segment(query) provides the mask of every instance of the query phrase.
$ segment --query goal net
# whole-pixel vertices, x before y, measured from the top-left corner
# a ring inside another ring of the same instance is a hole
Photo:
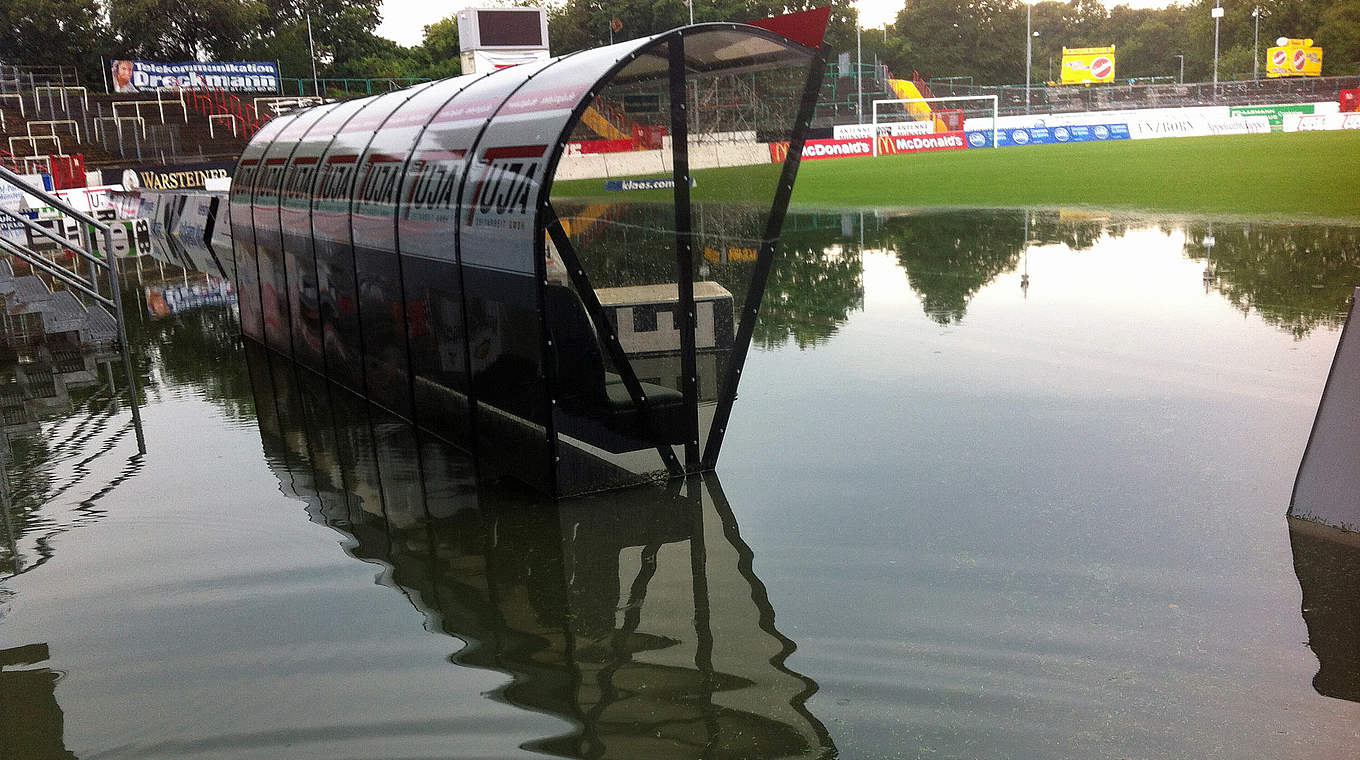
[[[994,95],[984,96],[962,96],[877,99],[872,102],[872,130],[875,156],[879,154],[881,138],[914,135],[927,135],[948,132],[962,132],[968,119],[983,119],[991,134],[990,145],[996,146],[995,128],[998,111],[998,98]]]

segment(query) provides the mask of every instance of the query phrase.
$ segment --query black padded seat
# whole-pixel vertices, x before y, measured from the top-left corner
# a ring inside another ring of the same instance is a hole
[[[685,408],[683,394],[677,390],[650,383],[641,383],[652,434],[644,424],[644,415],[618,374],[606,371],[601,341],[579,296],[569,287],[549,284],[544,290],[548,327],[553,343],[552,358],[556,372],[556,396],[561,409],[582,423],[563,430],[567,434],[611,451],[622,451],[620,437],[634,441],[633,449],[651,446],[659,440],[669,444],[683,443],[685,438]],[[610,434],[592,435],[591,430],[602,426]]]

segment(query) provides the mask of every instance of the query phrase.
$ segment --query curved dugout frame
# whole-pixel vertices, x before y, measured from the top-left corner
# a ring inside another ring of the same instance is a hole
[[[822,51],[761,27],[717,22],[684,27],[654,36],[479,75],[462,76],[362,99],[322,105],[280,116],[259,131],[239,158],[231,193],[231,218],[243,333],[477,455],[484,468],[508,473],[556,497],[654,478],[661,467],[672,477],[715,466],[822,76]],[[674,245],[682,388],[669,396],[639,380],[548,197],[570,136],[604,88],[630,78],[664,81],[669,89],[670,164],[674,190]],[[790,146],[779,177],[707,438],[702,451],[695,375],[694,236],[691,230],[687,75],[775,67],[806,69],[800,101],[785,134]],[[614,416],[627,421],[627,436],[654,448],[660,465],[652,472],[616,467],[594,446],[578,446],[559,436],[569,381],[582,356],[614,368]],[[554,253],[560,262],[554,284],[547,269]],[[589,339],[564,327],[578,320]],[[820,13],[815,39],[819,42],[827,14]]]

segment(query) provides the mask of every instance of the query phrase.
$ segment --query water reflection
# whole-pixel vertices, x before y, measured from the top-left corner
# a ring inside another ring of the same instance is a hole
[[[1245,313],[1259,313],[1265,321],[1301,338],[1317,327],[1336,327],[1350,291],[1360,279],[1360,228],[1334,225],[1211,221],[1136,217],[1077,210],[1002,210],[903,212],[795,212],[788,215],[754,335],[759,346],[770,350],[790,342],[803,349],[828,341],[854,312],[864,309],[863,253],[883,250],[893,255],[927,316],[944,327],[962,322],[975,295],[1001,277],[1022,270],[1022,289],[1029,289],[1026,253],[1050,248],[1098,254],[1102,241],[1119,240],[1135,230],[1157,230],[1188,259],[1206,262],[1205,286]],[[671,245],[663,229],[671,222],[665,210],[649,203],[561,203],[561,214],[574,222],[571,234],[591,262],[599,288],[651,282],[671,275],[656,268],[665,257],[637,255],[637,250]],[[698,275],[719,283],[734,295],[734,308],[740,313],[760,236],[750,222],[762,209],[698,204],[694,209],[699,248],[704,254]]]
[[[909,213],[887,216],[870,213],[844,215],[841,235],[828,234],[836,228],[827,215],[791,215],[781,246],[781,258],[771,279],[770,293],[776,294],[782,268],[811,256],[825,262],[855,259],[865,251],[884,250],[894,254],[925,314],[941,325],[957,324],[965,318],[969,303],[980,290],[1020,267],[1025,251],[1057,245],[1075,252],[1094,250],[1102,240],[1120,239],[1133,229],[1154,228],[1170,239],[1181,238],[1186,258],[1213,262],[1206,285],[1245,313],[1259,313],[1264,320],[1300,338],[1316,327],[1338,327],[1350,292],[1360,280],[1360,228],[1319,224],[1236,223],[1214,227],[1211,222],[1144,219],[1062,210],[995,210],[991,211]],[[828,335],[862,302],[863,284],[857,277],[827,277],[817,281],[813,293],[793,292],[792,297],[768,299],[762,307],[763,334],[778,334],[780,324],[800,321],[831,326]],[[803,314],[785,314],[779,309],[785,300]],[[783,341],[766,341],[769,348]]]
[[[131,424],[120,404],[112,365],[117,352],[53,338],[0,345],[0,425],[0,579],[26,572],[52,557],[52,538],[76,524],[92,522],[104,513],[99,500],[138,470],[140,459],[126,454],[121,445],[130,441]]]
[[[1300,338],[1318,327],[1338,328],[1344,320],[1345,305],[1355,286],[1360,284],[1360,228],[1317,224],[1272,225],[1243,223],[1212,225],[1208,222],[1192,222],[1185,225],[1185,253],[1189,258],[1205,261],[1213,276],[1213,288],[1245,314],[1254,312],[1267,322]]]
[[[46,643],[0,649],[0,757],[30,760],[63,760],[77,757],[64,746],[64,715],[55,698],[55,689],[59,675],[46,667],[31,667],[50,659]]]
[[[835,754],[828,732],[805,706],[817,685],[784,665],[795,645],[773,627],[774,613],[715,478],[584,498],[553,506],[509,485],[477,485],[471,459],[341,389],[255,346],[246,346],[264,450],[284,492],[304,502],[310,518],[348,536],[353,556],[390,567],[381,580],[407,596],[426,616],[429,626],[469,643],[452,658],[457,664],[505,672],[511,679],[492,698],[529,710],[557,715],[576,726],[569,734],[528,741],[524,748],[568,757],[823,757]]]
[[[1360,702],[1360,536],[1308,521],[1290,518],[1289,532],[1295,570],[1302,592],[1302,615],[1308,631],[1308,644],[1318,659],[1319,669],[1313,680],[1314,689],[1323,696]]]
[[[125,419],[98,384],[70,387],[68,402],[11,427],[13,481],[23,497],[0,517],[0,647],[50,640],[54,660],[0,667],[0,741],[11,741],[18,714],[56,756],[85,755],[330,754],[339,742],[355,755],[403,754],[505,756],[507,745],[568,757],[1058,756],[1254,756],[1342,757],[1353,743],[1360,664],[1355,638],[1360,549],[1291,525],[1292,578],[1278,519],[1336,339],[1329,331],[1358,273],[1354,228],[1241,223],[1203,222],[1041,211],[897,214],[791,214],[763,307],[742,425],[722,474],[739,502],[742,532],[712,479],[552,505],[493,482],[455,451],[268,353],[243,354],[230,305],[132,320],[133,352],[155,434],[146,466],[134,459]],[[703,216],[704,274],[744,299],[750,242],[737,209]],[[640,242],[626,225],[646,223],[642,207],[618,204],[586,213],[580,235]],[[802,648],[781,635],[743,538],[758,546],[781,622]],[[625,259],[601,288],[662,277]],[[381,576],[338,552],[323,525]],[[55,538],[57,531],[98,520],[98,529]],[[1027,301],[1018,286],[1025,271],[1034,273]]]

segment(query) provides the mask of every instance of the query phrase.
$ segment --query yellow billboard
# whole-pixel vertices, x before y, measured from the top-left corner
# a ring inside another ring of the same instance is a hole
[[[1278,46],[1268,48],[1266,59],[1268,78],[1295,76],[1321,76],[1322,48],[1313,45],[1313,39],[1294,39],[1282,37],[1276,40]]]
[[[1115,64],[1115,46],[1111,45],[1107,47],[1063,48],[1061,71],[1061,84],[1084,84],[1110,82],[1114,80]]]

